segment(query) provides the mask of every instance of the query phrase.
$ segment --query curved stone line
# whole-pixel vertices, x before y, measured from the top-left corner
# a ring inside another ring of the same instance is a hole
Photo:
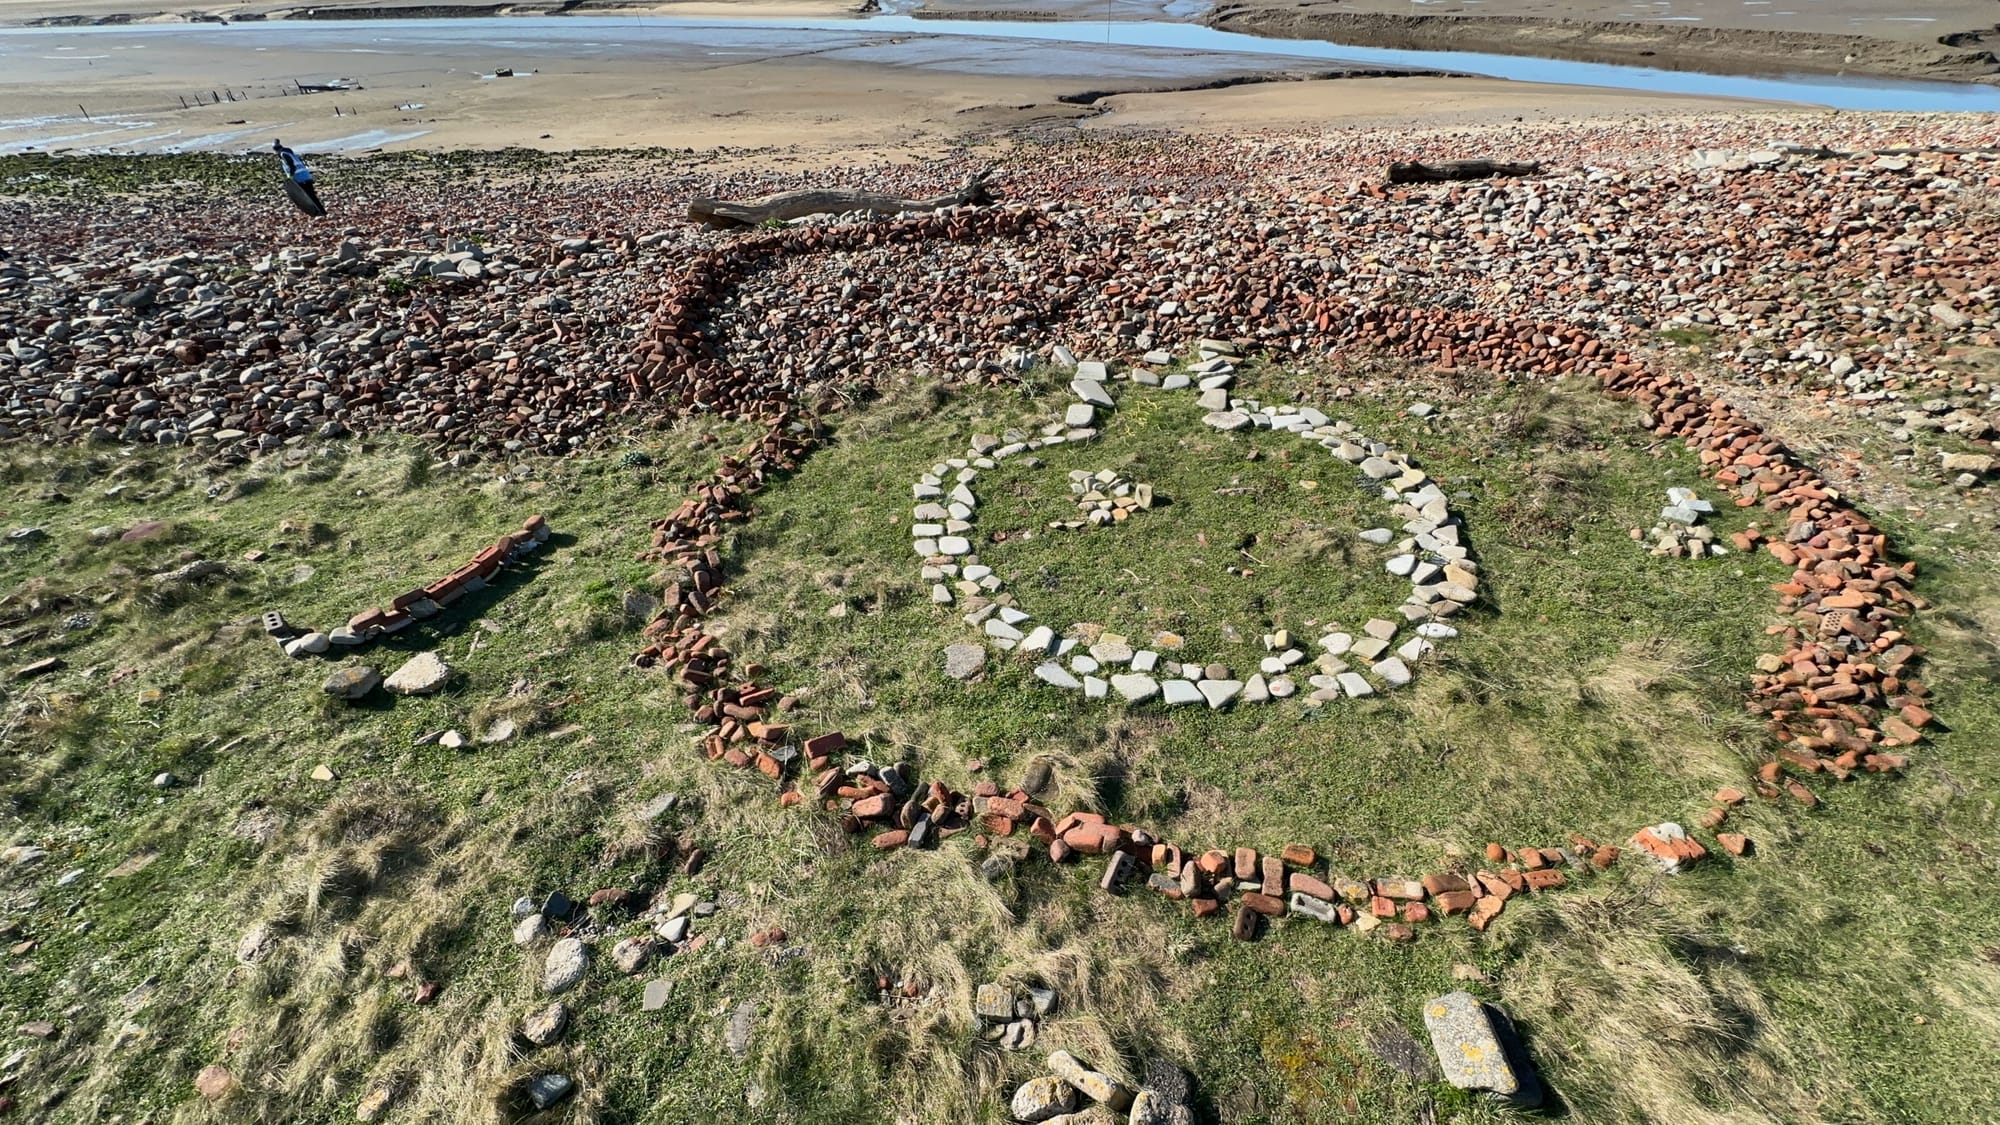
[[[1070,636],[1070,629],[1036,623],[1022,608],[984,597],[1002,592],[1006,581],[974,553],[971,538],[979,502],[972,486],[983,472],[1038,450],[1096,440],[1100,415],[1116,409],[1115,386],[1105,364],[1086,360],[1070,388],[1076,399],[1035,437],[1011,435],[998,446],[977,437],[969,455],[938,464],[913,486],[912,535],[935,604],[952,604],[955,598],[943,579],[957,579],[970,604],[964,622],[981,629],[985,643],[999,651],[1055,657],[1036,666],[1034,676],[1052,686],[1107,701],[1113,693],[1132,706],[1157,700],[1169,706],[1205,703],[1210,709],[1288,698],[1299,690],[1289,671],[1307,661],[1306,652],[1288,643],[1266,642],[1272,653],[1247,680],[1208,675],[1202,661],[1170,659],[1117,637],[1085,640]],[[1404,455],[1311,407],[1271,406],[1229,395],[1235,365],[1216,353],[1194,365],[1199,384],[1179,373],[1164,380],[1144,369],[1126,372],[1121,381],[1133,387],[1196,391],[1205,423],[1225,433],[1251,427],[1294,434],[1354,468],[1390,502],[1406,536],[1385,566],[1390,574],[1411,580],[1412,592],[1399,611],[1418,634],[1391,649],[1398,623],[1384,618],[1369,620],[1360,637],[1333,628],[1318,642],[1324,653],[1310,674],[1308,708],[1404,686],[1414,678],[1412,667],[1458,630],[1444,621],[1477,599],[1478,566],[1461,540],[1461,523],[1436,483]],[[1351,669],[1344,656],[1364,661],[1373,680]],[[1383,527],[1381,544],[1395,535]]]
[[[1798,533],[1770,546],[1774,556],[1798,568],[1791,583],[1779,584],[1784,608],[1818,624],[1811,639],[1799,628],[1782,630],[1792,645],[1774,669],[1754,680],[1751,707],[1769,712],[1772,733],[1786,748],[1758,772],[1757,793],[1776,799],[1779,782],[1807,805],[1817,798],[1784,767],[1845,777],[1855,768],[1894,770],[1903,759],[1880,748],[1915,743],[1929,719],[1923,686],[1911,676],[1919,653],[1892,624],[1922,603],[1907,587],[1915,566],[1889,564],[1887,537],[1746,418],[1678,377],[1655,373],[1626,353],[1606,356],[1604,346],[1579,327],[1505,322],[1484,314],[1323,301],[1294,292],[1290,311],[1277,301],[1261,313],[1277,333],[1325,348],[1377,346],[1450,369],[1466,357],[1491,365],[1502,378],[1584,372],[1599,378],[1609,393],[1635,398],[1653,411],[1657,431],[1690,440],[1719,481],[1743,486],[1738,503],[1787,514]],[[730,687],[731,657],[700,624],[721,589],[720,526],[747,515],[747,499],[773,474],[795,465],[819,438],[816,425],[783,414],[741,460],[725,459],[721,472],[654,533],[658,556],[687,566],[688,584],[674,583],[639,663],[678,666],[690,711],[717,730],[702,741],[708,756],[759,768],[779,782],[786,806],[804,802],[789,765],[803,752],[815,774],[813,789],[853,832],[879,825],[878,848],[920,843],[931,811],[960,807],[959,794],[934,781],[925,799],[892,804],[897,768],[834,763],[847,741],[837,732],[797,741],[786,725],[770,721],[788,708],[788,699],[758,682],[763,670],[749,664],[740,683]],[[1103,882],[1110,888],[1150,859],[1170,867],[1181,856],[1170,844],[1141,845],[1151,834],[1080,812],[1058,822],[1071,827],[1049,844],[1052,859],[1075,853],[1071,832],[1117,849]],[[1559,850],[1523,849],[1521,867],[1496,883],[1476,871],[1478,888],[1492,893],[1475,901],[1472,924],[1483,929],[1517,881],[1522,885]],[[1640,829],[1631,842],[1672,870],[1707,853],[1675,824]],[[688,349],[666,373],[694,385],[721,365]],[[1295,912],[1338,921],[1309,896],[1290,905]],[[1616,862],[1618,848],[1591,846],[1592,867]],[[1271,902],[1246,903],[1238,912],[1238,935],[1251,911],[1269,911]],[[1488,851],[1493,863],[1516,858],[1494,844]],[[1742,837],[1717,836],[1740,855]],[[1157,873],[1148,884],[1175,898]],[[1559,886],[1560,871],[1539,882]],[[1742,799],[1726,789],[1717,800]]]

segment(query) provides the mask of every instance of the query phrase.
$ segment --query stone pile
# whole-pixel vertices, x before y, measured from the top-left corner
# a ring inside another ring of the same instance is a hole
[[[1051,1014],[1057,1002],[1057,993],[1044,987],[1032,986],[1022,990],[996,983],[978,985],[974,1000],[974,1014],[981,1022],[983,1038],[996,1042],[1004,1049],[1011,1051],[1025,1050],[1034,1045],[1038,1032],[1038,1020]]]
[[[1685,487],[1668,489],[1668,505],[1662,509],[1660,519],[1648,533],[1634,529],[1633,538],[1649,546],[1653,556],[1697,559],[1716,557],[1728,553],[1728,548],[1716,542],[1714,530],[1700,523],[1704,517],[1713,513],[1713,505]]]
[[[1068,1051],[1057,1050],[1049,1055],[1048,1062],[1049,1076],[1029,1080],[1015,1090],[1010,1106],[1016,1120],[1025,1123],[1053,1123],[1057,1125],[1082,1125],[1083,1119],[1069,1117],[1081,1104],[1087,1102],[1121,1114],[1134,1106],[1134,1094],[1130,1087],[1110,1076],[1090,1069]],[[1151,1120],[1151,1110],[1144,1119],[1135,1112],[1130,1119],[1135,1122]]]
[[[1125,522],[1138,512],[1151,510],[1155,500],[1153,484],[1135,481],[1111,469],[1095,471],[1075,470],[1070,471],[1070,490],[1077,498],[1077,508],[1085,519],[1050,521],[1050,529],[1073,530]]]

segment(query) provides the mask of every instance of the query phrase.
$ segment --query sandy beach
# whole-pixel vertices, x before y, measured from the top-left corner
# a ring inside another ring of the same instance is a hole
[[[547,150],[642,147],[768,152],[915,155],[1020,129],[1184,125],[1194,129],[1289,127],[1355,121],[1486,121],[1549,115],[1613,118],[1729,104],[1706,99],[1446,77],[1339,78],[1360,71],[1310,60],[1039,41],[991,41],[853,31],[790,32],[719,26],[642,39],[633,24],[601,19],[526,23],[483,19],[469,38],[467,21],[54,28],[0,37],[0,151],[243,152],[265,147],[273,135],[315,151],[532,147]]]

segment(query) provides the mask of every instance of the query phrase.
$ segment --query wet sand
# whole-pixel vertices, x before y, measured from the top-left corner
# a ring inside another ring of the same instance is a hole
[[[437,24],[316,28],[310,35],[230,28],[55,30],[0,42],[0,151],[250,152],[265,149],[274,136],[307,152],[526,147],[550,150],[653,146],[806,159],[818,153],[918,156],[1024,129],[1151,127],[1283,127],[1361,121],[1491,120],[1556,113],[1608,118],[1732,105],[1721,101],[1459,78],[1301,80],[1175,93],[1119,94],[1115,91],[1292,78],[1326,72],[1323,62],[1278,59],[1023,41],[1000,43],[842,32],[821,34],[810,43],[730,28],[696,30],[635,52],[607,22],[601,34],[463,42]],[[289,93],[295,80],[360,88],[304,95]],[[1077,105],[1083,91],[1114,92]]]
[[[1319,38],[1353,44],[1404,49],[1460,50],[1722,73],[1837,73],[1992,82],[2000,72],[2000,0],[1918,0],[1902,4],[1855,0],[1808,3],[1797,0],[1402,0],[1246,0],[1221,4],[1205,21],[1220,29],[1283,38]]]

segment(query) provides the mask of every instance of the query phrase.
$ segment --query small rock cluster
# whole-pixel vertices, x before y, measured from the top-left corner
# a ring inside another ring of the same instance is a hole
[[[1047,1059],[1050,1076],[1033,1079],[1017,1087],[1011,1099],[1010,1108],[1017,1121],[1027,1123],[1052,1123],[1058,1125],[1083,1125],[1082,1121],[1071,1117],[1082,1101],[1088,1101],[1114,1113],[1123,1113],[1134,1106],[1134,1090],[1113,1077],[1090,1069],[1068,1051],[1056,1050]],[[1129,1119],[1134,1124],[1153,1121],[1153,1113],[1149,1107],[1143,1115],[1135,1109]]]
[[[1633,539],[1649,545],[1652,556],[1697,559],[1720,556],[1728,553],[1728,549],[1716,541],[1714,530],[1700,523],[1704,517],[1713,514],[1714,508],[1710,502],[1699,498],[1693,490],[1676,487],[1668,490],[1668,505],[1662,509],[1660,519],[1649,532],[1633,531]]]
[[[1073,530],[1125,522],[1135,513],[1152,509],[1155,497],[1153,484],[1133,480],[1110,468],[1093,473],[1087,470],[1073,470],[1070,474],[1070,491],[1078,497],[1077,506],[1085,519],[1050,521],[1050,529]]]
[[[1024,996],[1013,987],[996,983],[978,985],[974,1000],[974,1014],[982,1022],[982,1037],[995,1042],[1005,1050],[1020,1051],[1033,1046],[1037,1038],[1038,1020],[1051,1014],[1057,1002],[1057,995],[1053,990],[1037,986],[1026,987]]]

